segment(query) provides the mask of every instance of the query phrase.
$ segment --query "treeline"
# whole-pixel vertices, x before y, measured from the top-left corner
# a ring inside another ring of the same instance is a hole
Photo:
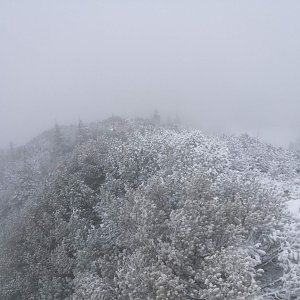
[[[156,114],[150,121],[141,119],[130,121],[115,117],[99,123],[85,124],[81,120],[77,126],[62,127],[57,125],[25,146],[2,153],[0,180],[0,298],[9,300],[18,299],[164,299],[260,299],[272,299],[276,296],[291,300],[300,294],[299,253],[298,224],[288,212],[287,203],[295,193],[295,182],[298,178],[300,160],[296,153],[272,147],[246,135],[215,137],[206,136],[197,131],[181,129],[178,122],[163,124]]]

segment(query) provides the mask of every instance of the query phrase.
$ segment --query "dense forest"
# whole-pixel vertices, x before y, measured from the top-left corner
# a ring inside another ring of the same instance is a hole
[[[157,114],[151,119],[125,120],[119,117],[113,117],[102,122],[64,126],[57,125],[22,147],[13,147],[0,153],[0,300],[33,299],[123,300],[182,299],[201,300],[220,299],[300,299],[300,272],[299,268],[300,230],[298,216],[290,211],[300,197],[300,156],[297,151],[273,147],[247,135],[235,136],[208,136],[196,130],[182,128],[177,120],[164,124]]]

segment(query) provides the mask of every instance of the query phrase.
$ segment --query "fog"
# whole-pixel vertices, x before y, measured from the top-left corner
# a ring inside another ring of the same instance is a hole
[[[154,109],[158,109],[163,117],[178,115],[184,123],[201,129],[207,132],[248,132],[274,144],[286,146],[300,135],[300,32],[300,1],[254,1],[211,1],[148,1],[144,0],[108,1],[60,1],[24,1],[0,0],[0,147],[6,147],[11,141],[16,144],[24,143],[37,134],[53,126],[55,122],[62,124],[76,123],[79,117],[86,122],[99,120],[116,114],[125,117],[150,116]]]

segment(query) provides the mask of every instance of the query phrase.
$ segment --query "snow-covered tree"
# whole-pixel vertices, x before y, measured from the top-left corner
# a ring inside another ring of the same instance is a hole
[[[205,135],[200,132],[159,124],[149,120],[126,121],[116,116],[104,122],[66,127],[56,127],[38,137],[23,147],[14,149],[17,154],[13,160],[8,159],[9,151],[2,153],[0,181],[0,299],[150,299],[252,299],[296,298],[299,293],[299,220],[290,216],[287,209],[288,202],[299,200],[299,158],[295,152],[273,147],[247,135],[215,137]]]

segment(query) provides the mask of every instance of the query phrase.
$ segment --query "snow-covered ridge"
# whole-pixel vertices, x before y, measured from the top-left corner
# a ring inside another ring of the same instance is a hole
[[[288,300],[299,292],[298,249],[299,174],[300,160],[297,153],[268,145],[246,135],[215,137],[205,135],[198,131],[183,129],[171,124],[167,126],[148,120],[128,121],[115,117],[105,122],[66,127],[57,126],[26,145],[3,155],[1,160],[0,203],[1,224],[0,241],[0,296],[4,299],[35,299],[39,298],[72,299],[238,299],[255,298],[273,299],[276,295]]]

